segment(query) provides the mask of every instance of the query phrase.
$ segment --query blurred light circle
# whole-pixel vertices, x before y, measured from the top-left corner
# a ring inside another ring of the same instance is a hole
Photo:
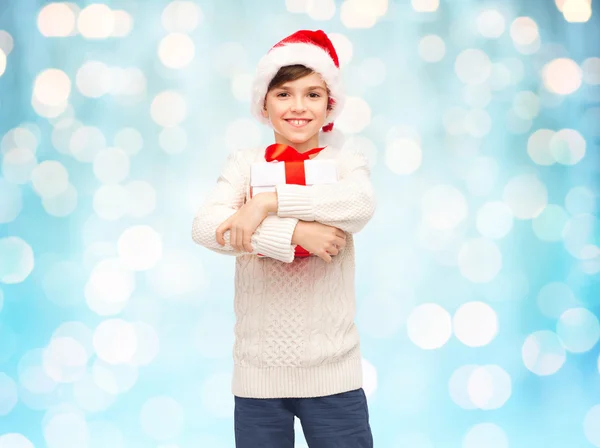
[[[476,19],[477,29],[482,36],[492,39],[499,38],[504,33],[506,26],[505,18],[498,10],[490,9],[481,12]]]
[[[119,259],[107,259],[99,262],[90,274],[89,280],[85,291],[86,295],[91,294],[96,298],[109,303],[118,303],[125,302],[129,299],[135,288],[135,277],[133,272]]]
[[[387,71],[385,63],[379,58],[372,57],[363,60],[358,68],[359,72],[360,80],[365,84],[371,86],[376,86],[380,85],[385,81],[386,77],[386,71]]]
[[[397,174],[406,175],[411,174],[418,170],[422,163],[422,150],[419,144],[412,139],[404,138],[398,138],[387,143],[385,155],[386,164],[391,171]]]
[[[49,394],[57,387],[57,382],[50,378],[42,367],[42,360],[44,349],[34,349],[24,353],[17,365],[17,370],[19,382],[22,387],[29,392],[38,395]]]
[[[14,47],[14,40],[10,33],[4,30],[0,30],[0,50],[7,56],[11,53]]]
[[[7,60],[6,55],[2,49],[0,47],[0,75],[1,77],[4,73],[6,69],[7,64]]]
[[[466,133],[465,122],[467,113],[464,109],[453,107],[444,112],[443,119],[443,124],[445,129],[448,134],[453,135],[460,135]]]
[[[511,210],[505,203],[498,201],[491,202],[487,202],[478,210],[476,218],[476,225],[477,229],[482,236],[493,239],[499,239],[504,237],[510,232],[513,227],[513,216]]]
[[[462,448],[480,448],[484,447],[489,448],[509,448],[509,443],[505,432],[498,426],[492,423],[480,423],[471,427],[463,438]]]
[[[596,85],[600,84],[600,57],[592,57],[584,60],[582,65],[583,77],[583,81],[591,85]]]
[[[564,17],[567,22],[573,22],[578,23],[587,22],[590,18],[592,14],[592,9],[591,0],[566,0],[564,4],[562,12]]]
[[[59,153],[66,154],[70,154],[70,140],[73,134],[78,128],[83,127],[81,123],[71,118],[67,118],[59,121],[54,125],[51,138],[52,144]]]
[[[96,190],[93,200],[93,207],[96,214],[101,218],[105,220],[112,221],[118,220],[126,214],[130,203],[130,199],[128,196],[128,190],[123,186],[115,184],[102,185],[102,186]]]
[[[559,205],[550,204],[544,208],[541,214],[534,218],[532,222],[532,227],[535,234],[540,240],[550,242],[561,241],[562,237],[563,231],[569,219],[569,214]]]
[[[589,409],[584,418],[583,426],[584,428],[584,433],[587,440],[596,447],[600,447],[600,404],[596,405]]]
[[[538,165],[547,166],[554,164],[556,161],[554,156],[550,148],[550,144],[554,136],[555,132],[549,129],[539,129],[529,136],[527,144],[527,151],[531,159]]]
[[[127,268],[136,271],[141,271],[150,269],[155,266],[160,259],[162,254],[162,239],[160,234],[151,227],[146,225],[140,225],[127,228],[118,239],[118,249],[119,257]]]
[[[559,163],[566,165],[574,165],[581,161],[585,155],[586,149],[586,141],[580,133],[573,129],[562,129],[553,135],[550,141],[550,150],[555,160]]]
[[[234,403],[231,399],[231,372],[213,373],[203,384],[201,390],[201,401],[203,408],[213,416],[223,418],[230,418],[234,416]]]
[[[518,219],[532,219],[539,215],[547,205],[548,194],[545,186],[535,175],[525,174],[516,176],[509,180],[503,191],[503,200],[511,209],[514,216]]]
[[[35,112],[40,116],[46,118],[50,121],[62,115],[67,111],[69,107],[69,103],[66,101],[58,105],[54,106],[47,105],[40,102],[37,97],[33,96],[31,100],[31,104]]]
[[[459,79],[466,84],[473,84],[477,85],[486,82],[492,72],[492,64],[487,54],[481,50],[477,49],[466,49],[459,54],[456,59],[454,68]]]
[[[334,0],[322,0],[318,2],[312,1],[308,3],[305,11],[311,19],[318,21],[323,21],[332,19],[334,17],[336,10],[336,6]],[[334,47],[338,48],[334,41]],[[341,60],[340,63],[341,66]]]
[[[86,244],[83,262],[84,267],[91,270],[98,262],[104,259],[111,258],[115,258],[117,255],[116,243],[100,242],[92,242]]]
[[[488,410],[499,409],[507,402],[511,395],[512,390],[511,379],[507,372],[497,365],[485,365],[478,367],[472,371],[468,379],[467,388],[468,395],[475,406],[481,409]]]
[[[476,405],[472,401],[468,393],[467,385],[472,373],[480,366],[476,365],[464,365],[455,370],[452,374],[448,382],[449,394],[453,402],[462,408],[467,410],[476,409]]]
[[[440,36],[436,35],[425,35],[419,42],[418,47],[418,51],[419,55],[424,61],[429,62],[437,62],[443,59],[446,52],[446,48],[444,40]]]
[[[87,423],[83,416],[73,413],[60,413],[48,420],[43,429],[43,433],[47,448],[79,448],[88,446],[90,439]]]
[[[212,313],[211,315],[201,316],[195,327],[194,338],[195,346],[199,353],[203,358],[216,359],[223,358],[224,356],[234,344],[234,333],[232,330],[233,318],[229,315]]]
[[[346,65],[351,62],[353,55],[353,45],[350,39],[346,35],[339,33],[329,33],[327,36],[331,41],[338,55],[340,68],[342,68]],[[315,9],[312,5],[319,5],[318,9],[321,9],[321,14],[333,11],[332,16],[335,12],[335,4],[333,0],[327,0],[327,3],[323,2],[311,2],[309,8],[309,14],[311,16],[310,9]],[[332,17],[326,18],[320,20],[327,20]]]
[[[286,9],[291,13],[305,13],[311,0],[286,0]]]
[[[92,338],[93,334],[90,328],[82,322],[78,321],[69,321],[61,324],[52,334],[52,338],[70,338],[76,341],[84,348],[87,359],[91,358],[94,353],[93,350]],[[83,269],[79,268],[82,272]]]
[[[542,78],[546,89],[553,93],[561,95],[568,95],[578,90],[582,83],[582,70],[574,60],[566,58],[557,58],[546,64],[542,70]]]
[[[58,383],[72,383],[82,378],[85,373],[88,357],[84,348],[79,342],[72,338],[68,337],[58,337],[52,339],[48,347],[44,350],[43,357],[43,366],[44,370],[48,376]]]
[[[86,373],[83,378],[73,384],[73,394],[75,401],[79,407],[88,412],[100,412],[109,408],[115,401],[115,396],[107,392],[101,388],[95,383],[92,374]]]
[[[173,127],[183,122],[187,114],[187,104],[185,98],[179,93],[172,91],[164,91],[155,97],[151,104],[151,115],[153,120],[159,125],[165,127]]]
[[[230,78],[238,74],[244,73],[247,71],[248,59],[247,49],[240,42],[229,42],[220,45],[216,50],[214,54],[214,60],[215,70],[221,75]]]
[[[180,33],[173,33],[166,36],[160,41],[158,49],[158,55],[160,60],[166,67],[174,69],[180,69],[189,65],[193,59],[195,54],[195,46],[193,41],[188,35]]]
[[[364,381],[364,386],[363,386],[366,397],[369,399],[377,389],[377,370],[374,365],[364,358],[361,359],[362,370],[362,374]]]
[[[342,146],[342,150],[343,152],[347,151],[349,153],[358,152],[362,154],[369,159],[369,165],[372,169],[377,162],[378,151],[375,146],[374,142],[367,138],[362,136],[353,136],[345,140]]]
[[[390,127],[389,128],[386,135],[386,141],[388,144],[395,140],[402,139],[407,139],[412,140],[420,146],[422,141],[419,131],[415,127],[407,125],[398,125]]]
[[[572,308],[563,312],[559,318],[556,327],[556,332],[566,350],[575,353],[582,353],[591,350],[596,344],[600,336],[600,325],[597,318],[592,312],[585,308]]]
[[[500,62],[497,62],[492,64],[491,72],[486,84],[494,91],[498,91],[503,89],[510,85],[512,78],[510,69],[504,64]]]
[[[131,31],[133,27],[133,20],[130,14],[123,10],[114,10],[113,13],[114,22],[114,26],[112,34],[112,37],[124,37],[128,35]]]
[[[149,399],[143,404],[140,414],[140,421],[143,431],[154,440],[161,441],[171,440],[179,436],[183,430],[184,422],[184,410],[182,406],[172,398],[167,396],[157,396]]]
[[[66,190],[58,195],[50,198],[42,197],[42,204],[44,209],[49,215],[57,217],[65,217],[71,214],[76,209],[78,200],[78,195],[77,191],[73,185],[69,184]]]
[[[18,402],[18,398],[17,387],[15,381],[5,373],[0,373],[0,397],[2,397],[2,400],[0,400],[0,416],[5,416],[9,414]],[[0,438],[0,448],[2,447],[2,442]]]
[[[29,129],[22,127],[17,127],[8,131],[3,137],[1,143],[1,153],[5,155],[12,150],[18,148],[23,148],[35,153],[38,145],[38,137]]]
[[[231,152],[255,147],[259,145],[261,138],[261,129],[255,120],[247,118],[242,118],[234,121],[229,124],[225,132],[225,147]]]
[[[588,188],[584,186],[576,186],[569,190],[565,198],[565,206],[568,212],[573,215],[580,214],[587,214],[585,213],[593,214],[596,209],[596,199],[594,193]]]
[[[135,97],[143,97],[146,91],[147,83],[146,76],[140,69],[132,67],[130,68],[125,68],[113,67],[109,70],[111,71],[112,83],[111,94],[116,96]]]
[[[568,221],[563,231],[564,246],[573,257],[583,260],[594,258],[598,255],[598,246],[600,243],[598,236],[598,230],[600,227],[600,223],[597,217],[591,214],[580,214],[572,217]]]
[[[436,229],[451,229],[456,227],[467,217],[468,211],[468,206],[464,195],[455,187],[451,185],[437,185],[428,189],[422,196],[421,210],[425,223],[430,227]]]
[[[163,28],[169,32],[183,32],[188,33],[194,30],[202,18],[202,12],[198,4],[192,1],[179,1],[171,1],[164,9],[161,17]]]
[[[98,358],[108,363],[117,365],[130,363],[136,353],[138,345],[137,334],[134,326],[130,323],[122,319],[109,319],[101,322],[94,331],[93,342]]]
[[[0,177],[0,224],[5,224],[14,221],[20,213],[22,209],[22,195],[19,187],[8,182]]]
[[[491,92],[489,87],[485,83],[480,85],[466,85],[464,89],[464,98],[466,103],[470,106],[476,109],[483,109],[491,102],[492,98]]]
[[[538,114],[540,109],[539,99],[536,94],[530,91],[521,91],[514,97],[513,104],[513,108],[518,116],[523,119],[528,120],[535,118]]]
[[[42,162],[33,169],[31,177],[32,185],[37,194],[44,198],[52,198],[66,191],[69,185],[69,176],[65,167],[58,161],[47,160],[47,161]]]
[[[411,0],[412,8],[417,12],[434,12],[438,10],[439,4],[439,0]]]
[[[524,55],[532,55],[539,51],[541,47],[541,39],[538,38],[533,42],[529,44],[523,45],[515,43],[515,47],[518,52]]]
[[[100,128],[89,126],[81,126],[74,130],[69,142],[69,148],[72,155],[80,162],[93,162],[98,153],[102,150],[106,148],[106,139]]]
[[[193,293],[203,293],[207,285],[208,281],[203,267],[202,260],[197,257],[194,252],[184,251],[172,251],[164,254],[156,266],[147,272],[146,278],[146,282],[159,297],[170,298],[176,298],[183,295]]]
[[[468,111],[464,119],[464,123],[466,131],[472,136],[478,138],[484,137],[486,135],[490,132],[492,126],[492,122],[491,118],[487,112],[483,109],[472,109]]]
[[[144,217],[150,214],[155,210],[156,204],[156,193],[152,185],[144,181],[133,181],[125,185],[126,196],[128,199],[126,208],[128,216],[139,218]]]
[[[105,4],[94,3],[87,6],[79,13],[77,24],[80,34],[87,39],[104,39],[109,37],[113,34],[115,26],[115,18],[112,10]]]
[[[148,365],[155,359],[159,352],[160,344],[158,335],[152,326],[143,322],[137,322],[133,324],[137,334],[138,346],[135,354],[132,360],[132,363],[138,366],[143,366]]]
[[[551,331],[544,330],[530,334],[526,339],[522,347],[522,357],[525,367],[537,375],[543,376],[555,374],[562,366],[566,360],[566,353],[561,341],[557,335]]]
[[[46,37],[66,37],[73,34],[76,22],[75,13],[66,3],[60,2],[56,2],[48,4],[41,9],[37,18],[37,25],[41,34]]]
[[[32,442],[23,435],[18,433],[6,433],[0,436],[0,448],[35,448]]]
[[[128,156],[132,156],[138,153],[143,147],[143,137],[137,129],[133,128],[126,127],[119,130],[115,136],[114,141],[114,145],[124,151]]]
[[[239,73],[232,76],[231,83],[231,88],[233,96],[239,101],[244,102],[249,102],[251,98],[251,91],[253,80],[253,75],[246,73]]]
[[[83,64],[78,70],[76,76],[76,84],[79,91],[85,96],[93,98],[98,98],[110,92],[112,84],[112,75],[110,70],[104,63],[97,61],[90,61]]]
[[[517,45],[524,46],[532,44],[539,39],[539,34],[538,27],[535,21],[528,17],[519,17],[513,21],[510,28],[510,35],[513,41]]]
[[[568,285],[560,282],[552,282],[543,286],[539,292],[537,298],[537,303],[542,313],[547,317],[554,319],[558,318],[568,309],[579,307],[579,302]]]
[[[105,184],[113,184],[121,182],[123,180],[129,175],[130,163],[128,155],[121,148],[109,148],[98,153],[95,158],[93,164],[93,170],[96,177],[99,181]]]
[[[71,91],[71,81],[66,73],[58,69],[46,69],[37,75],[34,82],[33,93],[34,98],[43,105],[56,107],[61,106],[68,101]]]
[[[187,146],[188,140],[187,134],[184,128],[178,127],[169,128],[164,128],[159,135],[159,144],[162,149],[168,154],[172,155],[181,153],[185,150]]]
[[[27,278],[34,268],[34,256],[32,248],[25,241],[20,238],[15,236],[0,238],[0,282],[10,284],[21,283]]]
[[[452,325],[456,337],[464,344],[470,347],[481,347],[490,343],[496,336],[498,329],[498,320],[495,310],[487,304],[482,302],[469,302],[459,307],[454,315]]]
[[[497,180],[499,169],[498,162],[493,157],[478,157],[469,161],[468,170],[465,176],[466,185],[470,193],[475,196],[486,196],[493,188]]]
[[[347,28],[353,29],[354,28],[371,28],[377,23],[377,14],[369,7],[369,3],[359,0],[348,0],[343,2],[340,8],[340,19],[343,25]]]
[[[94,382],[99,388],[112,395],[118,395],[128,392],[136,383],[138,379],[138,369],[137,365],[127,363],[116,365],[110,364],[105,362],[100,359],[96,359],[91,368],[91,372]]]
[[[492,241],[482,238],[478,238],[466,242],[461,247],[458,254],[458,264],[461,274],[470,281],[476,283],[487,283],[496,277],[502,266],[502,255],[497,245]]]
[[[410,339],[414,344],[423,349],[428,350],[441,348],[450,339],[452,332],[452,322],[450,314],[444,308],[437,304],[431,303],[426,303],[413,309],[407,320],[407,332]]]

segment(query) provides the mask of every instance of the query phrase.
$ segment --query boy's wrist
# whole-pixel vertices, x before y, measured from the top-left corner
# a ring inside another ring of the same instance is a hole
[[[276,192],[270,192],[266,193],[261,193],[255,196],[254,198],[258,203],[265,213],[265,214],[272,213],[277,213],[278,209],[278,201]]]
[[[305,222],[300,220],[299,219],[296,225],[292,236],[291,243],[293,245],[299,245],[300,243],[299,241],[304,228]]]

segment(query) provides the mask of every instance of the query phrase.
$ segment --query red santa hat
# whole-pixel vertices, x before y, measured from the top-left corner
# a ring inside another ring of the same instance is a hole
[[[268,53],[259,61],[252,89],[252,97],[251,102],[252,112],[261,123],[269,124],[269,120],[262,115],[262,111],[269,84],[281,67],[292,65],[303,65],[311,69],[320,75],[330,91],[330,102],[331,108],[322,131],[331,131],[334,119],[338,117],[343,107],[345,100],[345,94],[342,86],[338,56],[332,43],[324,31],[300,30],[282,40],[272,47]]]

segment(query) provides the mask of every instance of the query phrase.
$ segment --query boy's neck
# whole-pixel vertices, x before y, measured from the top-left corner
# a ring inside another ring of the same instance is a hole
[[[301,143],[293,143],[277,133],[274,133],[275,137],[275,143],[281,144],[285,144],[294,148],[300,153],[303,153],[308,151],[319,146],[319,136],[318,134],[306,141]]]

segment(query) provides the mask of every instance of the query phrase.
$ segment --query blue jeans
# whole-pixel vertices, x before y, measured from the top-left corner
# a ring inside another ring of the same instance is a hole
[[[373,448],[373,440],[369,423],[369,417],[366,397],[362,388],[356,390],[328,396],[312,398],[290,398],[260,399],[235,397],[235,406],[234,417],[236,448],[294,448],[294,417],[298,416],[309,448]]]

